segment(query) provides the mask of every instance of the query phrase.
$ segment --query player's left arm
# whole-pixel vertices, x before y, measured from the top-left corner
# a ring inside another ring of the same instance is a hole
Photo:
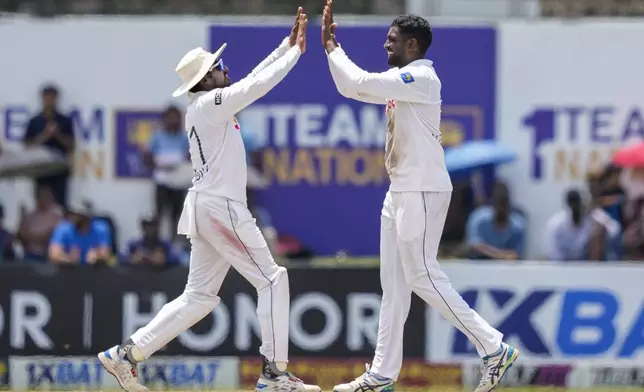
[[[299,20],[300,16],[303,12],[303,7],[298,7],[296,19],[289,36],[285,37],[278,47],[261,62],[254,68],[248,76],[253,77],[257,76],[260,72],[286,54],[290,48],[294,46],[296,42],[297,33]]]
[[[286,54],[287,51],[293,46],[289,44],[289,37],[286,37],[276,49],[270,54],[252,70],[248,77],[253,77],[257,76],[260,72]]]

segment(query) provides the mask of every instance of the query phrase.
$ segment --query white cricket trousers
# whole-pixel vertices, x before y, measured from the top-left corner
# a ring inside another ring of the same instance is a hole
[[[195,194],[190,196],[194,205],[193,210],[197,233],[190,236],[192,247],[188,279],[184,292],[177,298],[164,306],[152,321],[132,335],[132,340],[140,349],[143,355],[147,358],[212,311],[220,303],[219,290],[231,265],[256,288],[258,295],[257,313],[260,327],[262,344],[259,352],[271,362],[288,362],[289,302],[289,283],[286,269],[276,264],[254,219],[246,205],[224,198]],[[188,208],[184,206],[184,214]]]
[[[452,286],[437,260],[438,248],[446,218],[452,192],[389,192],[386,196],[382,210],[380,251],[381,257],[380,275],[383,294],[379,318],[379,329],[375,356],[370,371],[381,376],[396,380],[400,372],[403,358],[403,339],[404,325],[410,309],[412,291],[448,320],[458,329],[466,335],[476,348],[481,357],[494,353],[499,350],[503,335],[492,327],[469,306]]]

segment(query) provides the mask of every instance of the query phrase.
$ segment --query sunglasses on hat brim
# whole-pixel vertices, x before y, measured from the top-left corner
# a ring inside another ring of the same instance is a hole
[[[209,72],[212,72],[213,70],[224,71],[225,67],[223,60],[224,59],[219,59],[209,70]]]

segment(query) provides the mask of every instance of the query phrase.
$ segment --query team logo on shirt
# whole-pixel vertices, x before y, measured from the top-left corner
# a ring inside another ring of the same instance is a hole
[[[222,101],[222,94],[221,90],[218,90],[215,94],[215,105],[221,105]]]
[[[401,73],[401,77],[404,83],[406,84],[414,82],[415,80],[413,77],[410,72],[403,72],[405,73]]]

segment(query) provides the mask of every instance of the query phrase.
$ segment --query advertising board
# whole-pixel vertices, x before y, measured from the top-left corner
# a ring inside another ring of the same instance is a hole
[[[118,385],[114,378],[104,370],[96,356],[86,357],[69,356],[65,357],[43,356],[32,357],[10,357],[9,364],[11,372],[11,390],[84,390],[119,389]],[[234,388],[238,386],[239,376],[239,360],[233,357],[225,358],[191,357],[161,357],[152,358],[139,366],[139,377],[141,382],[150,388],[163,389],[191,389]]]
[[[504,340],[522,351],[522,362],[531,364],[564,365],[602,361],[611,365],[640,364],[644,358],[644,292],[641,285],[644,280],[644,267],[634,264],[546,263],[523,262],[519,263],[490,262],[464,263],[444,263],[443,267],[454,287],[479,314],[504,334]],[[430,311],[428,359],[434,362],[461,362],[469,358],[476,358],[476,354],[466,337],[451,326],[436,311]]]

